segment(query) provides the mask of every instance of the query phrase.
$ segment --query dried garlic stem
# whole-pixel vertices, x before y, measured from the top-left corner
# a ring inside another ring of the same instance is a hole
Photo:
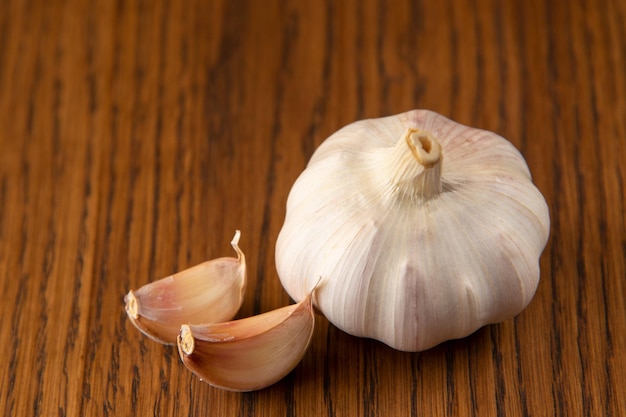
[[[416,159],[420,163],[426,168],[431,168],[440,162],[441,154],[441,146],[437,140],[430,133],[423,131],[409,129],[405,137],[406,142]]]
[[[415,129],[407,129],[402,138],[389,152],[382,154],[383,161],[391,175],[387,178],[386,189],[388,195],[397,195],[421,202],[434,197],[441,192],[441,170],[442,152],[440,143],[433,135],[428,132]]]

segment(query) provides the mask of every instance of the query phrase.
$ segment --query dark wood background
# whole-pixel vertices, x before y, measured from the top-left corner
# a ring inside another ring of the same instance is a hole
[[[0,0],[0,352],[0,408],[7,416],[184,415],[257,416],[545,416],[619,416],[626,412],[626,74],[626,2],[619,0],[226,1]],[[122,297],[130,289],[214,257],[233,255],[228,241],[239,227],[250,268],[249,286],[239,318],[289,304],[274,271],[274,243],[282,223],[288,191],[317,145],[333,132],[354,120],[397,113],[414,108],[429,108],[465,124],[498,132],[520,148],[551,210],[551,237],[541,260],[542,278],[534,300],[520,316],[418,354],[396,352],[380,343],[348,336],[319,318],[310,349],[299,366],[282,381],[262,391],[241,394],[217,390],[200,381],[184,368],[174,348],[161,346],[140,335],[126,319]]]

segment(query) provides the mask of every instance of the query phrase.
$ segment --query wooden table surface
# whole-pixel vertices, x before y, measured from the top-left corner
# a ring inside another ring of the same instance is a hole
[[[626,2],[619,0],[274,1],[210,1],[0,0],[0,348],[0,408],[7,416],[184,415],[255,416],[579,416],[619,416],[626,412],[626,18]],[[355,120],[398,113],[415,108],[427,108],[469,125],[498,132],[520,148],[551,211],[551,235],[540,262],[541,280],[533,301],[519,316],[420,353],[397,352],[381,343],[348,336],[319,316],[312,343],[301,364],[283,380],[264,390],[247,393],[225,392],[203,383],[183,366],[174,347],[164,347],[141,335],[126,318],[123,301],[126,291],[214,257],[233,255],[229,242],[236,228],[250,268],[248,288],[238,318],[290,304],[275,271],[274,246],[283,221],[288,191],[318,144],[336,130]]]

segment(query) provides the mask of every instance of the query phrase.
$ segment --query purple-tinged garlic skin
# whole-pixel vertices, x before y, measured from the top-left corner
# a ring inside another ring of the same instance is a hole
[[[315,321],[311,292],[301,302],[251,317],[224,323],[196,325],[182,325],[178,339],[179,355],[185,366],[203,381],[215,387],[231,391],[250,391],[263,389],[280,380],[297,366],[308,349],[313,333]]]
[[[245,257],[238,245],[241,232],[237,231],[231,243],[238,257],[223,257],[207,261],[172,275],[147,284],[136,290],[131,290],[125,297],[125,307],[129,319],[142,333],[156,341],[165,344],[175,344],[182,324],[191,323],[197,324],[229,321],[235,316],[242,303],[246,285],[246,266]]]

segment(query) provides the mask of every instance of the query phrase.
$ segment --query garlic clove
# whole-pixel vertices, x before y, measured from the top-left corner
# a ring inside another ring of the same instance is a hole
[[[175,344],[182,323],[211,323],[228,321],[233,318],[241,306],[246,284],[246,267],[245,256],[239,247],[240,231],[236,232],[231,244],[237,254],[237,258],[225,257],[210,260],[170,276],[145,285],[136,290],[131,290],[125,297],[125,309],[130,320],[142,333],[158,342],[166,344]]]
[[[288,374],[302,359],[310,343],[314,327],[314,313],[311,292],[301,302],[248,318],[225,323],[181,326],[178,342],[179,355],[185,366],[202,380],[218,388],[233,391],[250,391],[262,389],[275,383]]]

